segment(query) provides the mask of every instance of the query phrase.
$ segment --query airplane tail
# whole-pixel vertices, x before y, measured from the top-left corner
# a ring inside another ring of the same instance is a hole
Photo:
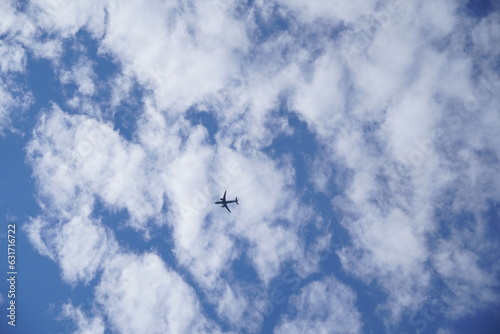
[[[238,204],[239,206],[238,199],[236,196],[235,200],[236,204]]]

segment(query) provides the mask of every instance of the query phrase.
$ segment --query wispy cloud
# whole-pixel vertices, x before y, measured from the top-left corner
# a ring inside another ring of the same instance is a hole
[[[276,329],[276,333],[361,333],[361,317],[355,306],[356,300],[356,295],[351,289],[333,278],[328,278],[322,281],[315,281],[304,287],[298,295],[292,298],[290,304],[292,307],[292,316],[284,316]]]
[[[166,268],[162,259],[156,254],[146,254],[139,256],[128,254],[123,254],[108,259],[102,278],[96,288],[96,301],[101,304],[112,328],[122,333],[151,333],[172,332],[177,333],[188,332],[195,333],[220,332],[215,324],[208,320],[202,315],[198,299],[193,291],[178,274]]]
[[[62,311],[61,316],[74,322],[76,330],[72,333],[78,334],[105,333],[105,327],[103,319],[100,317],[94,317],[92,318],[88,316],[79,308],[71,304],[64,304]]]

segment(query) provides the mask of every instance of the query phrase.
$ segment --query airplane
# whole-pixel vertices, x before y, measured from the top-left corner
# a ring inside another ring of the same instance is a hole
[[[226,199],[226,195],[227,189],[224,193],[223,198],[220,198],[221,201],[218,201],[214,203],[217,204],[222,204],[222,207],[224,207],[230,212],[231,212],[227,205],[229,203],[235,203],[239,205],[237,196],[235,199],[236,200],[231,200],[227,201]]]

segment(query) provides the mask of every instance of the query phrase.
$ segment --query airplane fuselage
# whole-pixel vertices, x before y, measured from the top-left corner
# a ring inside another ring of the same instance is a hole
[[[227,201],[219,201],[214,203],[217,204],[222,204],[224,205],[228,203],[236,203],[236,201],[234,200],[231,200]]]

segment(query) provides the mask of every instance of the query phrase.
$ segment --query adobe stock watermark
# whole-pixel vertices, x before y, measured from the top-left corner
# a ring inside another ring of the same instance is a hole
[[[413,329],[412,331],[403,331],[398,334],[419,334],[423,333],[428,329],[430,324],[442,317],[446,309],[453,305],[459,298],[447,287],[441,291],[438,297],[433,299],[429,302],[425,304],[416,311],[411,314],[408,318],[408,322]]]
[[[85,138],[78,141],[76,147],[76,152],[80,157],[87,158],[92,152],[98,146],[102,143],[105,137],[104,133],[101,129],[99,125],[93,128],[86,134]]]
[[[266,302],[265,307],[263,311],[262,316],[267,317],[273,314],[278,306],[283,305],[288,299],[288,298],[299,290],[302,280],[292,269],[288,268],[279,276],[277,280],[278,284],[272,288],[269,294],[269,298]]]
[[[16,314],[18,307],[16,298],[17,290],[17,274],[18,276],[17,267],[17,243],[16,239],[17,235],[17,218],[10,216],[7,220],[7,263],[8,265],[6,275],[7,275],[8,289],[6,292],[8,300],[7,307],[6,306],[7,314],[7,324],[14,327],[16,326]]]
[[[500,80],[491,74],[481,76],[471,95],[467,97],[458,104],[453,114],[447,121],[448,124],[447,131],[457,131],[473,116],[475,112],[479,111],[481,107],[490,101],[500,86]],[[410,152],[406,159],[402,161],[404,165],[412,170],[421,166],[429,157],[435,153],[434,148],[443,138],[447,133],[442,129],[437,129],[432,132],[429,138],[419,141],[414,143],[415,148]]]

